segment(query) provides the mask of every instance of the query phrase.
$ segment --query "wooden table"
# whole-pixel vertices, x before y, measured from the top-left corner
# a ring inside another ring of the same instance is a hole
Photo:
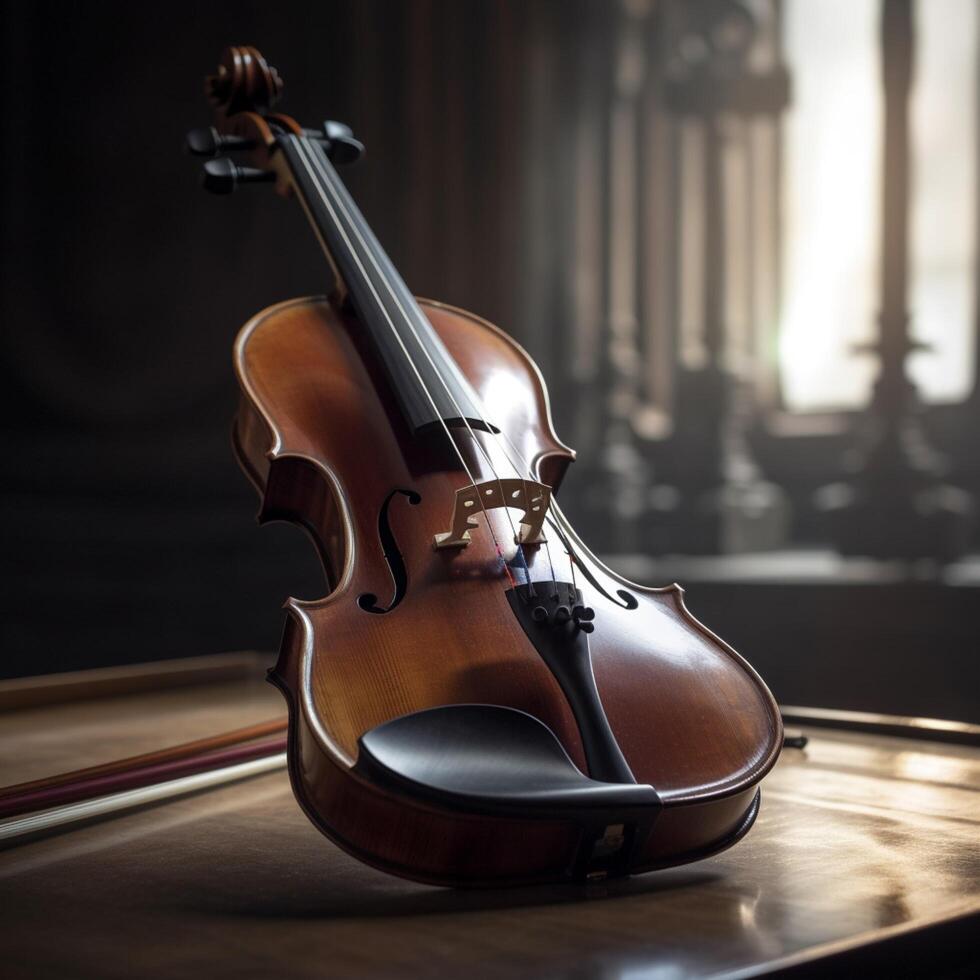
[[[980,936],[980,748],[814,727],[806,750],[788,749],[764,785],[762,815],[746,839],[727,852],[694,865],[603,885],[463,892],[421,886],[366,868],[322,838],[296,807],[283,769],[35,838],[10,840],[0,854],[0,973],[5,977],[467,977],[679,978],[693,976],[752,976],[775,972],[817,976],[858,972],[969,975],[973,930]],[[0,691],[0,783],[7,784],[195,738],[282,714],[279,695],[259,678],[255,658],[232,659],[142,675],[142,691],[126,684],[47,682],[47,695],[27,683]]]

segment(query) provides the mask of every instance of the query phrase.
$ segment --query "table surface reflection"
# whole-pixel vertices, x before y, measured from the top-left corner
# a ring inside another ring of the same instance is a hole
[[[815,729],[805,750],[787,749],[763,787],[763,807],[755,829],[732,850],[694,865],[602,885],[462,892],[419,885],[372,870],[344,854],[317,833],[295,805],[284,770],[11,847],[0,853],[0,940],[5,976],[116,976],[481,977],[676,978],[748,971],[843,944],[869,942],[887,931],[979,909],[980,751],[970,747]],[[0,719],[0,783],[5,784],[159,747],[276,716],[283,710],[277,693],[253,677],[233,681],[11,711]]]

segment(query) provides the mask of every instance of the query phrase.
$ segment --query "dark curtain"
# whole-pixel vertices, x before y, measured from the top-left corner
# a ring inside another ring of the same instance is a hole
[[[277,645],[284,597],[318,597],[324,588],[312,549],[296,529],[255,529],[256,498],[234,463],[228,435],[237,397],[229,353],[237,328],[259,309],[292,296],[326,291],[329,274],[298,208],[261,187],[247,187],[228,198],[208,197],[198,186],[199,164],[182,152],[183,132],[210,119],[202,84],[227,43],[254,43],[285,76],[283,108],[309,126],[330,117],[348,121],[368,147],[368,157],[347,174],[354,194],[412,288],[508,323],[518,306],[513,285],[519,252],[519,103],[525,12],[521,3],[395,2],[94,4],[6,2],[2,16],[2,336],[0,342],[7,407],[3,423],[3,676]]]

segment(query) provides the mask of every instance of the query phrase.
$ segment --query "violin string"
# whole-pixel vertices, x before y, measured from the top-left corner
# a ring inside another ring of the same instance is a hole
[[[523,566],[531,597],[536,595],[522,541],[506,502],[502,481],[491,456],[475,432],[446,380],[439,371],[432,356],[425,346],[406,308],[384,275],[376,255],[365,240],[345,205],[335,182],[339,185],[339,177],[335,177],[322,162],[317,161],[319,170],[335,195],[337,204],[343,211],[353,230],[403,317],[418,345],[445,389],[446,393],[457,412],[471,438],[483,456],[497,484],[501,501],[517,547],[517,553]],[[493,435],[493,430],[477,401],[474,405],[486,429]],[[500,553],[485,506],[483,506],[484,515],[498,551]],[[548,557],[553,583],[556,577],[549,548]],[[504,455],[512,467],[514,463],[505,451]],[[526,499],[528,495],[527,484],[523,479]],[[307,153],[312,159],[316,156],[307,149]],[[401,345],[407,356],[410,356],[399,338]],[[323,150],[317,146],[318,154],[323,155]],[[475,482],[467,469],[471,484]],[[443,428],[448,428],[443,420]]]
[[[574,589],[576,585],[576,573],[575,566],[578,560],[575,555],[569,537],[565,535],[557,520],[553,515],[553,508],[549,505],[549,510],[545,517],[545,521],[552,526],[568,557],[572,584]],[[517,456],[525,470],[533,477],[532,467],[526,458],[508,434],[501,429],[500,433]],[[518,468],[504,448],[504,453],[514,467]],[[558,590],[553,571],[553,582],[555,589],[555,597],[557,598]],[[546,539],[545,543],[548,550],[549,560],[551,564],[551,554]],[[560,514],[556,504],[554,511]],[[554,567],[552,562],[552,571]]]
[[[476,485],[473,475],[445,420],[439,411],[434,398],[425,383],[389,314],[361,262],[346,231],[338,218],[337,213],[316,177],[316,169],[326,176],[325,169],[316,165],[315,159],[305,146],[304,141],[294,135],[290,135],[299,157],[313,185],[332,217],[335,225],[347,244],[350,253],[390,327],[418,381],[421,389],[429,401],[470,483]],[[516,585],[494,531],[482,499],[478,496],[497,555],[512,586]],[[300,201],[307,211],[312,225],[316,228],[303,195],[299,194]],[[321,246],[326,247],[321,238]]]
[[[371,256],[374,265],[412,332],[415,339],[425,355],[436,374],[442,382],[450,399],[463,421],[471,437],[482,453],[495,476],[503,498],[502,484],[491,459],[485,448],[474,433],[448,385],[437,369],[431,356],[426,349],[407,312],[384,276],[377,259],[360,234],[349,213],[345,210],[346,215],[362,244]],[[521,461],[522,467],[516,465],[503,443],[497,443],[502,447],[504,456],[516,472],[524,474],[534,482],[538,482],[535,478],[529,463],[507,434],[503,433],[504,437]],[[575,578],[574,557],[570,544],[563,536],[555,523],[546,513],[545,518],[551,523],[563,544],[569,559],[570,572],[573,582]],[[546,538],[544,542],[550,572],[550,576],[555,598],[558,598],[558,591],[556,570],[549,543]],[[530,571],[519,536],[508,511],[508,519],[515,536],[518,546],[518,553],[522,560],[529,585],[533,588],[530,578]],[[484,413],[482,406],[478,399],[474,405],[487,431],[497,439],[497,434],[489,423]],[[320,167],[326,179],[330,178],[329,173],[325,167]],[[343,208],[343,203],[337,190],[333,188],[338,198],[338,203]],[[410,358],[399,337],[398,339],[406,355]],[[322,148],[317,144],[318,151],[322,154]],[[525,485],[525,496],[527,496],[526,483]]]
[[[576,560],[571,550],[570,545],[567,540],[561,538],[565,547],[567,556],[568,556],[571,573],[571,582],[573,590],[577,590],[576,571],[575,567],[576,563]]]
[[[357,229],[348,213],[344,209],[355,233],[369,253],[375,266],[399,307],[420,347],[426,355],[437,375],[446,387],[447,393],[452,401],[469,431],[471,437],[485,457],[500,486],[500,479],[485,448],[476,437],[466,419],[448,386],[437,370],[433,361],[422,343],[420,338],[405,310],[391,289],[390,285],[384,277],[376,259],[368,248],[362,237],[358,234]],[[395,336],[426,395],[435,410],[437,410],[433,397],[426,387],[418,370],[387,312],[382,305],[383,311]],[[550,525],[554,528],[559,538],[563,543],[569,558],[571,574],[573,581],[575,577],[574,560],[574,553],[570,543],[565,537],[558,525],[552,517],[546,513],[545,518]],[[445,421],[440,415],[440,421],[471,483],[475,484],[473,477]],[[512,585],[515,584],[504,559],[485,508],[481,498],[481,506],[497,551],[498,556],[504,566]],[[520,460],[527,475],[535,482],[534,475],[529,464],[523,455],[507,434],[503,433],[505,438]],[[551,580],[557,597],[557,577],[549,543],[545,540],[545,546],[551,573]],[[530,585],[530,571],[515,529],[515,538],[517,538],[519,550]],[[475,406],[480,414],[481,419],[488,430],[492,435],[497,436],[480,409],[478,402]],[[515,471],[521,472],[521,468],[516,465],[504,446],[503,454]],[[313,155],[302,145],[302,141],[294,137],[294,141],[300,146],[301,151],[306,150],[305,156],[316,162]],[[338,222],[338,228],[344,235],[349,247],[351,245],[349,237],[344,232],[343,228]],[[380,305],[380,300],[369,279],[368,284],[371,288],[373,294]],[[317,166],[326,179],[330,176],[324,167]],[[329,202],[323,194],[321,188],[316,188],[329,208]],[[304,158],[304,165],[309,172],[309,165]],[[363,265],[358,261],[359,267],[364,274]],[[336,222],[336,215],[332,208],[330,209]],[[338,199],[338,203],[343,209],[343,202]],[[357,258],[352,248],[352,254]],[[320,149],[318,144],[316,149]]]
[[[432,356],[426,348],[407,310],[385,276],[375,253],[358,229],[351,213],[344,204],[339,177],[331,173],[322,161],[318,161],[318,168],[334,192],[338,206],[344,211],[354,233],[369,256],[381,280],[394,301],[413,336],[445,390],[471,438],[485,459],[496,482],[505,513],[517,546],[517,553],[523,566],[530,594],[535,595],[529,567],[520,537],[506,503],[502,481],[487,450],[476,436],[470,423],[446,380],[439,371]],[[484,516],[493,533],[486,507],[483,506]],[[326,156],[317,144],[317,154],[309,153],[312,158],[317,155]],[[486,419],[480,414],[485,426],[492,431]],[[527,490],[525,483],[525,497]],[[497,549],[500,554],[499,544]]]
[[[370,256],[373,264],[386,288],[398,307],[414,338],[445,389],[471,437],[486,460],[498,484],[501,494],[501,499],[505,499],[501,479],[487,450],[477,437],[448,384],[439,371],[431,355],[423,343],[409,314],[384,275],[377,258],[359,231],[349,212],[345,207],[339,189],[343,186],[338,175],[333,176],[321,164],[320,169],[337,196],[337,202],[344,210],[354,232]],[[525,497],[527,497],[526,476],[534,483],[538,482],[530,464],[507,433],[491,425],[486,416],[481,400],[477,397],[472,403],[486,430],[497,442],[505,459],[515,472],[522,474],[521,478],[525,483]],[[576,576],[575,565],[576,559],[570,542],[550,513],[550,505],[544,518],[554,529],[561,542],[569,560],[570,576],[574,587]],[[530,578],[530,572],[521,541],[508,511],[507,516],[518,546],[518,553],[523,563],[532,595],[534,590]],[[549,542],[546,537],[543,542],[547,556],[554,598],[558,598],[557,576]],[[520,466],[515,463],[505,444],[498,439],[501,434],[521,462]],[[326,156],[320,144],[314,144],[320,155]],[[400,338],[398,338],[406,356],[410,358]]]

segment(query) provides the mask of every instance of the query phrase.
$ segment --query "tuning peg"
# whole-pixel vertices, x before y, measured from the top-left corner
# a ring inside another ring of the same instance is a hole
[[[351,127],[341,122],[334,120],[326,120],[323,124],[322,131],[327,140],[342,139],[353,139],[353,134]]]
[[[323,124],[322,129],[303,129],[304,134],[308,138],[323,143],[328,158],[337,165],[343,165],[355,162],[364,154],[364,145],[353,137],[351,127],[341,123],[329,120]]]
[[[213,157],[222,151],[229,151],[246,150],[254,148],[254,141],[230,134],[219,133],[215,127],[201,127],[189,131],[186,135],[186,146],[191,155]]]
[[[211,193],[220,194],[227,194],[232,192],[238,183],[255,182],[270,182],[275,180],[275,172],[254,168],[238,166],[228,158],[223,157],[207,161],[203,167],[203,187]]]
[[[327,154],[331,161],[338,165],[344,165],[355,162],[364,154],[365,149],[363,144],[354,138],[351,128],[345,124],[332,120],[328,120],[323,123],[322,134],[327,142]]]

